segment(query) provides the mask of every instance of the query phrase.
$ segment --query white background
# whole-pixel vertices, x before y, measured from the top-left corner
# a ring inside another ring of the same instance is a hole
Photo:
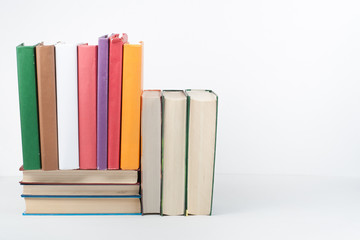
[[[0,239],[69,239],[74,238],[95,239],[135,237],[157,239],[162,237],[180,239],[196,237],[230,239],[360,239],[360,2],[355,0],[308,0],[184,1],[104,1],[20,1],[0,0],[0,208]],[[99,36],[114,32],[127,32],[131,42],[145,41],[144,89],[170,89],[203,88],[214,90],[219,96],[218,141],[213,216],[181,218],[151,216],[146,217],[21,217],[25,202],[19,197],[22,188],[16,183],[21,178],[18,169],[22,162],[15,47],[22,42],[59,41],[96,43]]]
[[[22,42],[59,41],[96,43],[100,35],[115,32],[127,32],[132,43],[143,40],[145,44],[144,67],[144,89],[171,89],[200,88],[213,89],[219,96],[218,144],[216,169],[217,173],[324,175],[360,177],[360,3],[356,1],[307,0],[295,1],[281,0],[267,1],[177,1],[74,1],[3,1],[0,8],[0,70],[1,74],[0,89],[1,122],[0,127],[0,175],[19,175],[18,169],[22,162],[15,47]]]

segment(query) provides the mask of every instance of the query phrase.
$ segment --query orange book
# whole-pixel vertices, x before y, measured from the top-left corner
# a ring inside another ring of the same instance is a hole
[[[120,164],[120,168],[126,170],[134,170],[139,168],[140,148],[140,117],[142,86],[142,63],[143,43],[141,42],[138,44],[124,44],[123,53],[123,58],[122,103],[121,128],[121,143]]]

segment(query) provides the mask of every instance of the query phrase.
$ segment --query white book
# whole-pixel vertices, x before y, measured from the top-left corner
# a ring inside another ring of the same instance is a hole
[[[185,162],[186,154],[186,112],[187,102],[186,97],[183,91],[163,91],[163,149],[162,158],[163,156],[162,165],[162,206],[161,213],[164,215],[184,215],[185,211],[185,170],[186,160]]]
[[[59,43],[55,45],[56,71],[57,104],[58,141],[59,167],[60,170],[71,169],[79,169],[78,125],[78,96],[77,65],[77,44],[69,44]]]
[[[141,179],[142,201],[142,206],[143,214],[160,214],[161,183],[161,90],[145,90],[142,95],[141,125],[141,144],[142,148],[141,155]]]
[[[189,97],[188,100],[188,141],[187,172],[187,213],[191,215],[211,215],[212,203],[214,168],[216,136],[217,112],[217,95],[211,91],[205,90],[187,90],[186,92]]]

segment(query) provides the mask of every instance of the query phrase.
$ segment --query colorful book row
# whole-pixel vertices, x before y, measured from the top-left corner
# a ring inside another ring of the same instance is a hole
[[[33,46],[17,45],[17,57],[18,79],[24,170],[44,169],[42,170],[73,169],[139,169],[140,133],[140,98],[142,90],[142,54],[143,44],[129,44],[126,35],[113,34],[109,36],[103,36],[99,38],[98,45],[58,43],[54,45],[45,45],[41,43]]]

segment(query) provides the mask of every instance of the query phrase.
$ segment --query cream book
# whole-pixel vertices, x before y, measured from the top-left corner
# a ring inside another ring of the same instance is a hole
[[[78,117],[78,88],[77,57],[77,44],[71,44],[59,43],[55,45],[56,69],[56,96],[57,100],[58,146],[59,168],[60,170],[73,169],[79,169],[79,158]]]
[[[162,192],[161,215],[184,215],[185,211],[185,171],[186,161],[185,163],[186,155],[186,118],[187,114],[186,110],[187,104],[187,99],[183,91],[163,91],[163,103],[162,107],[163,111],[163,126],[162,139],[163,143],[162,156]]]
[[[139,195],[139,184],[22,184],[23,188],[23,195],[38,196],[94,196],[109,195],[114,196],[135,195]]]
[[[81,214],[90,214],[88,215],[94,214],[99,215],[106,214],[129,214],[136,215],[141,213],[140,197],[138,196],[126,197],[128,196],[113,196],[91,197],[45,197],[28,197],[24,196],[26,209],[24,215],[51,214],[68,214],[72,215]]]
[[[212,202],[214,175],[214,168],[216,144],[217,114],[217,95],[211,91],[207,90],[187,90],[186,92],[188,100],[188,133],[187,172],[187,213],[191,215],[210,215],[212,211]]]
[[[138,170],[54,170],[50,171],[36,170],[23,170],[23,178],[21,182],[23,184],[37,183],[46,184],[110,184],[134,184],[138,182]]]
[[[160,214],[161,180],[161,90],[145,90],[142,95],[141,124],[141,179],[142,201],[142,208],[143,214]]]

